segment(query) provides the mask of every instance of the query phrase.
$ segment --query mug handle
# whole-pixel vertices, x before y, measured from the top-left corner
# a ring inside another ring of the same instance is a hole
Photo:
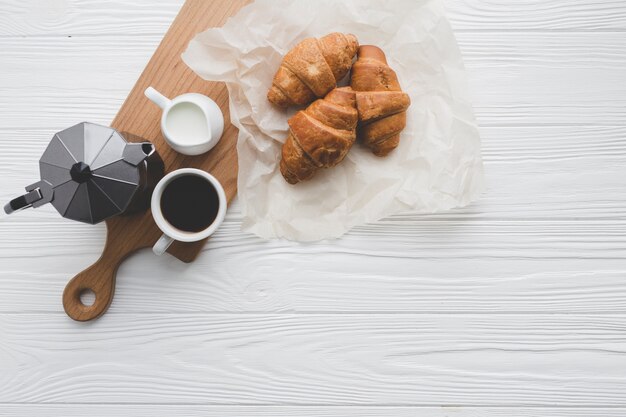
[[[169,246],[176,240],[171,237],[165,234],[164,233],[154,245],[153,247],[153,251],[157,256],[161,256],[162,255],[166,252],[169,247]]]
[[[146,97],[157,105],[163,110],[165,110],[171,104],[171,100],[166,97],[159,92],[155,89],[150,86],[144,91]]]

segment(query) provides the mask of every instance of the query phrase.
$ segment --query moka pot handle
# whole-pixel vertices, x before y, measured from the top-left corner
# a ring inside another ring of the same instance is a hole
[[[53,190],[51,184],[43,180],[30,185],[26,188],[27,193],[10,201],[10,202],[3,207],[6,214],[10,214],[17,211],[32,207],[38,207],[52,201],[53,195]]]

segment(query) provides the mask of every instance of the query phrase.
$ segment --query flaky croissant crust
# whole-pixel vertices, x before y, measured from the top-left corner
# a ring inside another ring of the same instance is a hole
[[[400,132],[406,127],[406,111],[410,105],[410,97],[401,90],[396,73],[388,66],[384,52],[380,48],[370,45],[364,45],[359,48],[357,61],[353,65],[351,77],[351,85],[356,93],[356,101],[359,117],[358,137],[376,156],[385,156],[399,145]]]
[[[323,99],[317,100],[307,108],[295,114],[288,122],[290,128],[289,135],[282,149],[282,158],[280,164],[280,170],[286,181],[292,184],[309,179],[320,169],[333,167],[343,160],[355,141],[358,118],[355,93],[350,87],[335,88]]]
[[[272,85],[267,96],[269,101],[281,107],[287,107],[293,105],[306,105],[318,98],[323,97],[334,88],[337,84],[349,71],[358,48],[358,40],[353,34],[331,33],[319,39],[313,38],[307,38],[299,43],[287,53],[274,77]]]

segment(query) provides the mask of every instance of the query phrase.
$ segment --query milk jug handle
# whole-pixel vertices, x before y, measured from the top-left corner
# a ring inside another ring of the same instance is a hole
[[[163,111],[164,110],[171,105],[171,100],[166,97],[159,92],[151,86],[144,91],[145,96],[160,107]]]

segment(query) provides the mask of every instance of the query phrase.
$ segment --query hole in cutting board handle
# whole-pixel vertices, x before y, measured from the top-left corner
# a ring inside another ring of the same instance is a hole
[[[86,289],[81,290],[79,294],[79,298],[80,302],[83,306],[88,307],[92,306],[95,302],[96,300],[96,296],[94,291],[88,288],[84,288]]]

